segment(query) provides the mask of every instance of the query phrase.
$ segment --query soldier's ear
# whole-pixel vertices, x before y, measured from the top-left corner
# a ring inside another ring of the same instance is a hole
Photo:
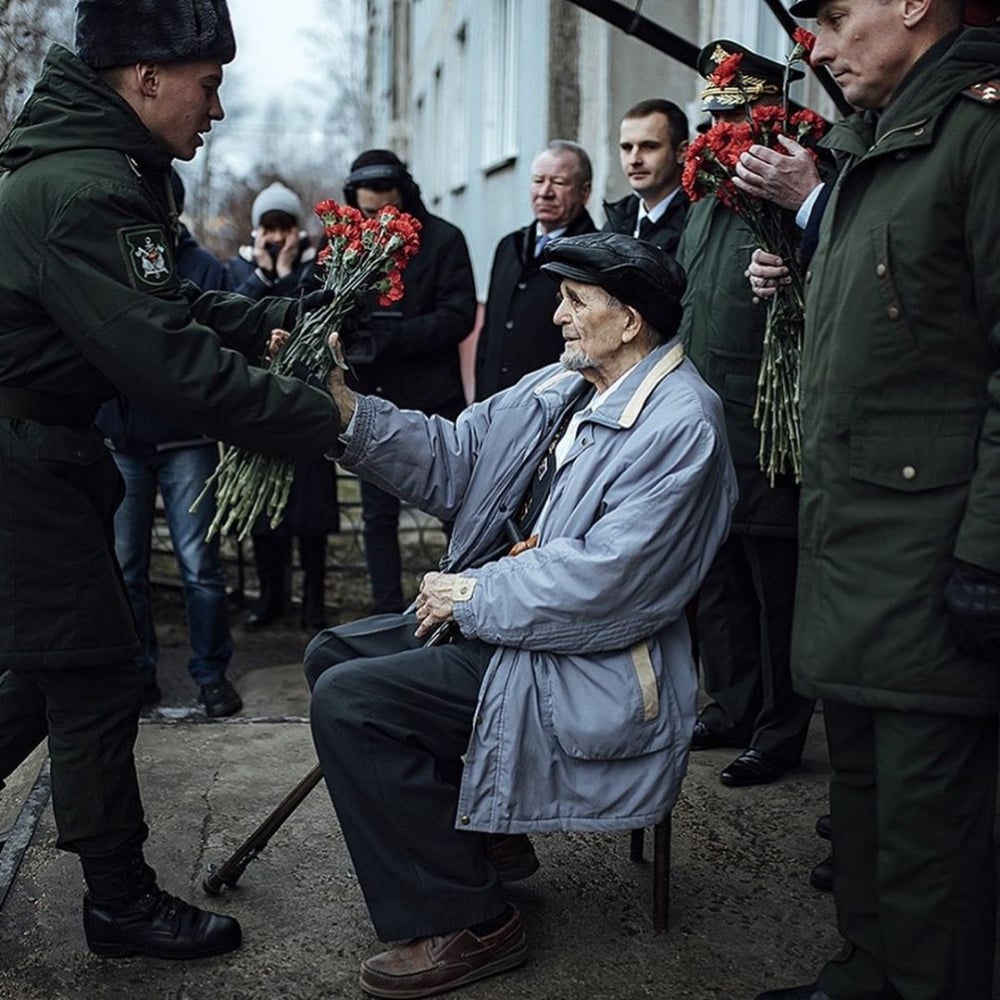
[[[139,90],[144,97],[155,97],[160,87],[159,68],[158,64],[146,63],[138,63],[135,67]]]

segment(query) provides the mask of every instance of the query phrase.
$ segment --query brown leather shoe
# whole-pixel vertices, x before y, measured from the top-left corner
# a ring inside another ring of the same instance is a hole
[[[361,965],[360,986],[366,992],[376,997],[391,998],[419,998],[438,994],[513,968],[523,963],[527,958],[526,939],[519,911],[511,905],[512,915],[507,923],[493,933],[479,937],[466,929],[439,936],[416,939],[365,960]]]
[[[539,862],[529,836],[522,834],[487,834],[485,851],[487,859],[496,870],[501,882],[506,884],[528,878],[538,870]]]

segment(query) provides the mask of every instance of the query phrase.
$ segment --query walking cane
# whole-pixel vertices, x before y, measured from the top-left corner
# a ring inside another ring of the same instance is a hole
[[[224,888],[234,888],[249,864],[264,850],[272,837],[321,780],[323,776],[321,766],[316,764],[291,790],[229,858],[218,866],[210,865],[209,872],[202,884],[204,891],[209,895],[218,896]],[[439,625],[424,643],[425,647],[440,645],[447,641],[451,636],[453,622],[448,621]]]

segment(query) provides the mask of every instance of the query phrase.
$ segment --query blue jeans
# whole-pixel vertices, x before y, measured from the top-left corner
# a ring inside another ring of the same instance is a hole
[[[120,563],[143,650],[136,662],[147,677],[156,669],[158,646],[152,615],[149,571],[155,496],[159,487],[184,590],[192,654],[187,668],[196,685],[218,684],[223,678],[234,649],[228,623],[226,585],[217,536],[209,543],[204,539],[215,512],[214,496],[207,496],[193,515],[188,510],[216,466],[219,454],[215,445],[200,446],[167,450],[142,459],[119,453],[113,455],[126,484],[126,495],[115,516],[116,555]]]

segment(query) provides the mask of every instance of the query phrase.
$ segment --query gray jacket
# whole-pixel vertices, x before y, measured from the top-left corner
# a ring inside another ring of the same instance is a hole
[[[455,618],[462,632],[498,646],[483,681],[466,759],[456,824],[464,829],[488,831],[615,830],[655,824],[674,804],[686,767],[698,686],[683,609],[696,591],[728,529],[737,491],[719,401],[687,360],[670,374],[666,345],[642,360],[595,413],[583,419],[573,447],[555,477],[537,548],[461,573],[475,582],[470,598],[455,604]],[[588,387],[580,376],[553,365],[525,377],[515,386],[466,409],[455,422],[399,409],[375,397],[361,397],[342,465],[455,525],[442,569],[466,567],[503,542],[503,520],[515,513],[550,434],[569,401]]]

